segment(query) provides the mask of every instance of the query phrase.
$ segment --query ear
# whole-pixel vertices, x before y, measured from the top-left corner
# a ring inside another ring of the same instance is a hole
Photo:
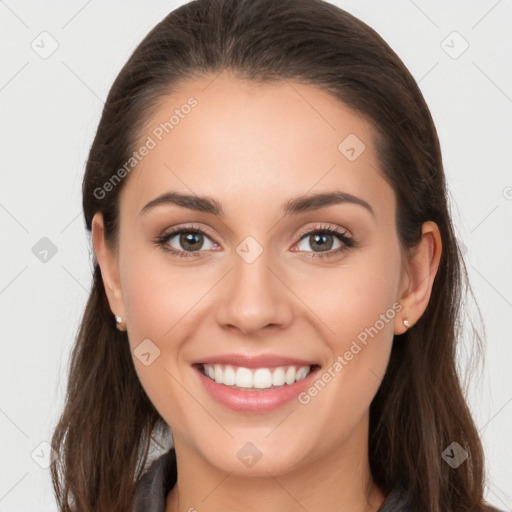
[[[105,234],[103,218],[101,213],[96,213],[93,218],[91,223],[92,239],[93,246],[97,261],[100,268],[105,290],[111,310],[117,316],[121,316],[124,320],[125,316],[123,296],[120,281],[118,260],[117,255],[109,246],[105,238]]]
[[[395,334],[402,334],[408,329],[403,323],[404,318],[408,320],[410,324],[409,328],[418,321],[426,309],[430,298],[433,284],[438,268],[442,250],[442,244],[440,232],[436,223],[429,221],[422,225],[422,238],[416,247],[412,249],[403,272],[400,288],[400,301],[403,307],[401,315],[397,315],[395,322]]]

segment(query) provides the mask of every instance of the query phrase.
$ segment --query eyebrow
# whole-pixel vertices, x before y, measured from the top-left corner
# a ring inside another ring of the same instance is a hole
[[[290,199],[282,205],[282,210],[284,215],[296,214],[319,209],[338,204],[342,204],[346,203],[358,205],[366,209],[375,217],[375,212],[369,203],[362,199],[351,194],[340,191],[333,191],[335,192],[321,193],[301,196]],[[225,216],[221,205],[213,198],[206,196],[201,196],[186,194],[175,192],[167,192],[157,197],[144,206],[139,215],[146,213],[157,206],[166,205],[174,205],[186,208],[200,212],[212,214],[221,217]]]

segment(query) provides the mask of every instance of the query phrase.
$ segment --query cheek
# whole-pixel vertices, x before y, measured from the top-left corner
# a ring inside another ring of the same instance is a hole
[[[400,306],[396,299],[400,274],[400,261],[398,252],[388,249],[380,250],[376,247],[355,253],[336,266],[329,268],[311,267],[309,271],[301,273],[301,278],[296,282],[297,295],[307,298],[303,301],[317,317],[316,324],[321,324],[334,352],[343,353],[352,340],[360,336],[362,340],[369,329],[374,337],[381,335],[387,338],[394,333],[393,320]],[[375,333],[374,326],[379,332]]]
[[[331,273],[327,279],[318,272],[314,275],[309,275],[306,284],[311,290],[307,303],[316,316],[315,324],[322,331],[330,353],[330,360],[325,362],[325,367],[317,379],[301,398],[300,403],[305,405],[310,414],[320,423],[334,425],[322,431],[322,438],[318,442],[327,446],[343,432],[352,432],[366,414],[385,374],[393,342],[395,319],[401,308],[395,298],[399,273],[397,260],[390,259],[386,260],[373,255],[350,262]],[[379,264],[379,260],[388,262]]]
[[[168,264],[164,265],[150,254],[134,251],[124,260],[122,269],[123,292],[129,335],[129,341],[136,371],[141,384],[154,406],[169,425],[176,418],[186,417],[190,412],[190,397],[180,383],[185,382],[187,369],[179,364],[182,349],[193,330],[190,324],[194,319],[194,305],[202,293],[199,284],[184,271],[178,272]],[[172,427],[180,430],[179,422]]]
[[[197,279],[197,272],[184,266],[179,267],[164,255],[161,249],[133,246],[126,250],[127,255],[122,262],[121,271],[121,277],[123,284],[123,295],[130,332],[134,340],[148,338],[162,341],[172,339],[174,331],[180,328],[182,318],[189,314],[205,290],[206,283],[201,279]]]
[[[322,331],[331,354],[328,363],[325,379],[329,381],[327,392],[322,391],[322,398],[317,404],[319,408],[321,402],[330,404],[330,414],[341,424],[354,421],[368,408],[378,388],[386,370],[393,341],[395,320],[402,307],[396,299],[400,274],[400,257],[398,251],[382,245],[375,244],[372,249],[368,248],[344,260],[343,264],[330,270],[321,267],[304,274],[299,295],[308,297],[307,305],[315,314],[315,323]],[[347,417],[346,411],[354,413]]]
[[[120,268],[123,294],[130,344],[136,370],[142,384],[152,401],[162,414],[162,407],[176,409],[182,401],[186,402],[182,389],[178,383],[188,378],[187,372],[189,368],[183,365],[186,350],[200,322],[205,302],[204,298],[213,287],[217,279],[217,273],[205,272],[172,262],[157,248],[149,248],[136,244],[124,248],[123,257],[120,262]],[[152,361],[147,367],[138,355],[149,352]],[[174,396],[174,400],[169,401],[169,396]]]

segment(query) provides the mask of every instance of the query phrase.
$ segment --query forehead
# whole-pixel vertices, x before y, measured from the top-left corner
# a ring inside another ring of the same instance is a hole
[[[245,208],[254,212],[266,208],[280,207],[286,198],[337,189],[363,198],[377,210],[388,209],[380,213],[392,216],[394,212],[394,193],[381,174],[372,139],[372,126],[366,119],[326,92],[311,85],[288,81],[258,83],[241,80],[227,73],[216,76],[205,76],[183,83],[178,90],[162,98],[150,118],[145,121],[136,150],[144,145],[149,148],[131,172],[123,194],[122,203],[138,212],[151,199],[170,190],[218,198],[228,216]]]

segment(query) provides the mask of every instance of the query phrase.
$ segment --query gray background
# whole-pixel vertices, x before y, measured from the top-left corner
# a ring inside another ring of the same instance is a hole
[[[136,45],[156,23],[181,2],[161,1],[45,1],[0,0],[0,148],[0,224],[1,228],[0,275],[0,512],[56,511],[48,470],[50,430],[62,407],[68,357],[90,287],[92,266],[91,247],[82,221],[80,187],[87,154],[97,126],[103,102],[114,79]],[[435,120],[440,136],[458,239],[463,243],[472,286],[481,309],[487,340],[483,376],[475,374],[468,392],[470,405],[483,438],[487,459],[488,482],[485,493],[489,502],[505,510],[512,510],[512,448],[509,435],[512,424],[512,346],[510,332],[512,309],[511,235],[512,207],[511,137],[512,133],[512,73],[511,68],[512,30],[512,0],[455,1],[395,0],[386,2],[349,0],[334,2],[375,28],[401,57],[419,83]],[[461,346],[460,363],[463,369],[471,346],[466,342]],[[474,308],[468,305],[468,314],[475,319]]]

